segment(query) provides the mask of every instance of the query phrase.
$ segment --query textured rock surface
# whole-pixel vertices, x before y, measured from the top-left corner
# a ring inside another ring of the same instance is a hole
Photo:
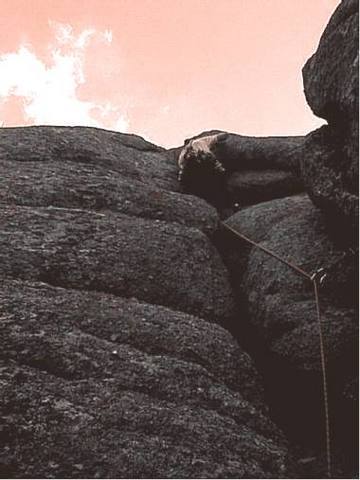
[[[301,192],[303,188],[298,176],[291,172],[282,170],[269,170],[255,171],[253,170],[247,171],[246,170],[233,173],[228,177],[227,184],[227,188],[232,199],[241,206],[253,204],[275,198],[279,198]]]
[[[152,144],[137,136],[86,127],[63,127],[44,126],[40,127],[6,128],[0,129],[0,159],[22,162],[52,162],[63,163],[70,162],[74,164],[91,166],[104,167],[110,172],[117,172],[130,179],[139,180],[157,187],[176,191],[179,187],[177,180],[177,171],[176,166],[170,163],[165,150]]]
[[[0,274],[26,280],[37,280],[64,287],[107,292],[126,297],[136,297],[147,302],[165,305],[210,319],[215,319],[224,323],[234,314],[234,304],[226,270],[213,246],[202,232],[172,223],[145,220],[111,212],[106,214],[81,210],[0,205],[0,215],[2,227],[0,234]]]
[[[278,352],[284,358],[289,357],[289,363],[301,369],[320,368],[317,334],[315,308],[311,283],[293,272],[290,268],[258,249],[252,248],[247,264],[243,286],[248,298],[252,320],[265,336],[271,349]],[[336,249],[327,236],[321,215],[306,197],[295,196],[249,207],[231,217],[226,223],[267,248],[311,274],[323,265],[334,264],[337,258],[341,259],[342,253]],[[351,276],[345,284],[345,278],[331,273],[324,281],[321,288],[324,322],[327,330],[327,347],[329,358],[344,352],[355,331],[354,313],[355,285],[355,267]],[[314,339],[311,343],[306,335],[313,335]],[[334,306],[334,293],[337,293],[338,299]],[[340,327],[339,338],[335,335]],[[349,292],[350,284],[354,290]],[[296,338],[290,339],[295,334]]]
[[[359,209],[358,200],[358,160],[357,155],[351,158],[345,154],[344,138],[333,127],[325,126],[310,134],[306,141],[305,153],[302,165],[302,177],[310,197],[314,204],[319,207],[325,216],[328,227],[333,237],[343,247],[356,245]],[[357,139],[350,142],[354,147],[357,143]]]
[[[212,236],[218,225],[217,212],[200,199],[177,193],[176,168],[164,151],[137,137],[84,128],[36,127],[0,130],[0,319],[1,323],[0,384],[0,475],[6,478],[40,477],[49,478],[280,478],[286,475],[288,447],[281,431],[269,420],[260,380],[250,358],[227,331],[210,320],[226,324],[236,312],[227,270],[206,234]]]
[[[2,349],[0,355],[0,371],[1,473],[3,477],[88,478],[279,478],[285,476],[287,448],[282,435],[263,413],[262,393],[250,358],[241,351],[231,336],[220,327],[182,313],[108,295],[52,287],[41,283],[2,279],[2,288],[0,292]]]
[[[322,432],[323,422],[321,397],[320,352],[316,309],[312,284],[275,258],[239,240],[231,253],[228,245],[224,256],[232,273],[234,283],[242,293],[248,305],[248,317],[260,358],[273,386],[277,379],[282,398],[277,400],[278,417],[288,417],[285,423],[295,424],[305,437]],[[268,202],[244,209],[228,219],[226,223],[244,235],[311,274],[323,265],[332,265],[321,287],[320,298],[329,382],[331,408],[337,413],[332,418],[332,440],[338,445],[345,441],[348,456],[356,457],[356,399],[349,399],[346,393],[348,387],[358,375],[356,366],[358,329],[355,309],[357,294],[355,257],[344,259],[343,255],[329,239],[321,214],[306,196],[296,196]],[[284,384],[289,386],[284,390]]]
[[[342,230],[344,244],[357,244],[355,237],[358,221],[358,142],[359,132],[358,111],[359,107],[358,92],[358,71],[359,65],[358,42],[358,27],[359,17],[357,0],[343,0],[337,8],[323,34],[316,52],[308,61],[303,69],[304,87],[306,98],[315,114],[327,120],[329,125],[309,135],[306,140],[301,170],[305,185],[313,202],[323,210],[333,230]]]
[[[303,69],[304,89],[307,100],[315,115],[325,119],[332,124],[340,124],[343,120],[347,121],[358,115],[358,70],[359,66],[358,59],[358,0],[343,0],[334,13],[321,37],[317,51],[307,62]]]
[[[51,130],[47,127],[24,129],[6,129],[0,132],[0,167],[2,174],[0,178],[0,203],[34,206],[52,206],[68,208],[77,208],[96,211],[113,211],[133,216],[161,220],[198,228],[208,233],[217,228],[218,218],[215,210],[199,198],[181,194],[157,186],[157,177],[152,183],[152,176],[161,177],[164,164],[168,170],[171,166],[171,178],[177,172],[165,159],[162,152],[153,153],[157,162],[148,177],[143,175],[139,166],[139,173],[135,179],[126,162],[138,162],[137,157],[141,158],[141,151],[122,145],[123,137],[118,133],[119,140],[113,133],[111,137],[115,145],[112,151],[108,137],[111,132],[83,128],[77,130],[78,144],[74,139],[72,144],[66,141],[69,135],[72,139],[74,129]],[[103,134],[103,142],[111,152],[110,158],[105,154],[101,144],[87,142],[87,138],[83,139],[83,133],[89,135],[89,130],[93,131],[100,141]],[[87,146],[88,158],[79,163],[77,157],[83,143]],[[37,135],[43,140],[45,150],[50,143],[48,154],[39,152],[36,147],[40,141]],[[65,160],[56,153],[55,146],[62,155],[67,156]],[[20,144],[20,153],[13,147]],[[24,152],[23,144],[27,145],[28,153]],[[113,165],[109,165],[111,154],[113,158]],[[56,144],[50,144],[53,136]],[[99,155],[105,155],[99,161]],[[61,144],[65,143],[64,150]]]
[[[266,339],[270,350],[275,351],[284,359],[288,358],[289,363],[301,369],[320,368],[317,334],[315,308],[311,283],[293,272],[290,268],[258,249],[252,247],[244,272],[238,272],[238,277],[246,294],[249,304],[252,320]],[[336,249],[328,237],[320,214],[305,196],[294,196],[261,204],[245,209],[228,219],[226,223],[252,240],[261,244],[311,274],[323,265],[336,264],[336,260],[342,258],[342,252]],[[335,270],[330,273],[321,286],[321,297],[323,309],[329,360],[344,353],[356,329],[353,309],[356,296],[355,263],[353,258],[353,269],[348,271],[348,277],[335,274]],[[313,341],[309,341],[308,335],[313,336]]]
[[[0,467],[0,477],[91,478],[324,478],[324,414],[317,319],[312,284],[272,257],[220,229],[217,211],[199,198],[183,194],[177,180],[179,148],[166,151],[136,136],[89,128],[35,127],[0,129]],[[205,183],[201,164],[191,191],[206,198],[218,208],[221,216],[250,204],[301,192],[300,173],[315,208],[305,194],[282,198],[242,209],[226,221],[230,226],[310,273],[323,266],[327,270],[320,294],[328,378],[333,477],[355,477],[357,466],[357,328],[355,307],[357,303],[356,260],[344,247],[354,245],[358,214],[357,174],[358,170],[357,1],[343,0],[322,36],[318,50],[303,69],[305,94],[314,112],[330,123],[306,137],[255,138],[231,134],[216,148],[216,155],[228,171],[220,180],[211,173]],[[260,379],[245,348],[251,353],[264,378]],[[290,446],[270,418],[286,431]],[[241,348],[233,336],[214,321],[228,327],[240,342]]]
[[[251,137],[234,134],[228,134],[225,138],[214,145],[213,150],[217,160],[225,167],[225,175],[214,170],[213,165],[198,162],[188,163],[184,171],[184,175],[187,179],[185,191],[202,197],[214,205],[220,210],[221,216],[227,215],[227,209],[237,203],[241,206],[297,193],[303,189],[299,174],[300,162],[303,153],[304,137]],[[173,161],[179,156],[181,148],[168,151],[169,156]],[[220,131],[207,131],[193,138],[216,134]]]
[[[277,170],[294,171],[298,171],[305,137],[299,136],[259,137],[255,137],[223,132],[219,130],[202,131],[202,133],[193,137],[195,138],[222,133],[227,133],[227,136],[219,142],[215,148],[216,153],[219,159],[229,171],[274,169]],[[168,155],[173,159],[177,157],[180,152],[182,147],[168,150]]]
[[[198,229],[210,234],[219,225],[216,211],[200,199],[180,194],[156,186],[161,178],[161,185],[177,185],[176,170],[161,150],[138,137],[87,128],[30,127],[26,128],[0,130],[1,143],[0,150],[0,201],[7,206],[0,212],[6,233],[2,232],[1,271],[8,275],[41,280],[58,285],[117,293],[126,296],[136,296],[147,301],[169,305],[175,308],[214,318],[231,317],[232,301],[226,271],[210,242]],[[203,283],[204,289],[199,286],[196,276]]]
[[[228,171],[253,170],[264,170],[271,169],[295,172],[299,172],[299,165],[303,149],[304,137],[300,136],[288,137],[252,137],[234,134],[229,134],[227,138],[219,144],[217,154]]]

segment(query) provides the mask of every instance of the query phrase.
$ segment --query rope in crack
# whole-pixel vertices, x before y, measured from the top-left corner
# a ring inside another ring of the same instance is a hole
[[[328,478],[332,478],[331,467],[331,438],[330,431],[329,408],[328,395],[326,357],[325,352],[321,313],[320,307],[318,286],[322,281],[325,276],[323,269],[321,269],[312,274],[310,274],[293,263],[281,257],[274,252],[247,237],[225,223],[221,222],[222,226],[231,232],[236,236],[243,240],[284,264],[311,282],[313,286],[315,305],[316,303],[316,312],[319,331],[319,335],[320,353],[324,403],[325,426],[327,469],[327,474]]]

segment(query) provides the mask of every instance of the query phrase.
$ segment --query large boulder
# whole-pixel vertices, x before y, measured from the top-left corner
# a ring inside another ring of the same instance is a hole
[[[214,168],[214,164],[195,157],[194,161],[186,163],[182,177],[187,180],[184,184],[185,191],[202,197],[218,208],[222,216],[229,215],[229,208],[246,206],[257,202],[299,193],[304,189],[300,178],[300,161],[303,154],[304,137],[252,137],[222,132],[213,130],[205,132],[185,141],[186,145],[202,137],[211,137],[219,133],[223,133],[220,140],[214,143],[211,147],[214,157],[224,168],[226,172],[220,172]],[[173,160],[179,157],[182,148],[172,149],[168,154]]]
[[[31,127],[0,130],[1,141],[0,152],[0,190],[2,234],[1,272],[14,278],[35,279],[66,287],[105,291],[166,305],[208,318],[226,322],[233,312],[233,301],[226,271],[217,253],[204,233],[212,234],[219,224],[216,211],[202,200],[167,189],[178,185],[175,166],[171,164],[162,149],[147,143],[139,137],[119,134],[88,128]]]
[[[100,212],[112,211],[126,214],[131,216],[177,223],[186,226],[198,228],[209,234],[218,227],[218,219],[215,209],[199,198],[175,192],[167,188],[177,188],[176,169],[167,159],[162,150],[157,150],[149,144],[149,150],[140,150],[140,145],[145,149],[144,140],[134,137],[95,129],[81,128],[30,127],[26,128],[0,130],[0,202],[7,204],[48,207],[75,208]],[[128,136],[135,144],[129,143]]]
[[[107,292],[126,297],[135,297],[146,302],[164,305],[225,324],[234,315],[234,302],[227,272],[217,252],[204,233],[197,229],[157,220],[152,221],[111,212],[103,213],[68,208],[48,207],[29,207],[10,205],[0,205],[0,216],[2,228],[0,232],[0,275],[27,280],[37,280],[61,287]]]
[[[338,245],[345,249],[357,245],[358,218],[359,214],[358,181],[358,160],[357,155],[348,155],[346,152],[353,148],[355,149],[358,142],[357,138],[349,138],[347,142],[341,133],[331,126],[323,126],[318,130],[309,134],[305,143],[305,151],[301,167],[303,180],[310,198],[317,207],[323,212],[329,232]]]
[[[83,165],[101,167],[106,168],[109,174],[116,172],[130,179],[139,180],[157,187],[175,191],[180,190],[177,178],[176,166],[169,161],[164,149],[148,142],[136,135],[125,134],[88,127],[69,127],[36,126],[32,127],[0,128],[0,159],[15,162],[41,162],[45,168],[48,162],[56,162],[62,164]]]
[[[178,193],[177,168],[165,151],[137,137],[87,128],[30,127],[0,130],[0,315],[1,327],[0,379],[1,475],[6,477],[137,478],[280,478],[286,476],[288,448],[281,431],[269,420],[259,377],[251,360],[228,332],[214,322],[226,325],[235,317],[235,302],[227,271],[211,239],[219,224],[216,211],[200,199]]]
[[[312,282],[269,254],[228,233],[232,238],[226,242],[226,235],[222,241],[223,256],[232,274],[233,283],[247,305],[248,324],[238,325],[241,336],[253,335],[253,349],[276,398],[274,405],[276,417],[293,432],[297,430],[299,436],[308,441],[309,436],[323,440],[323,412],[319,334],[314,293]],[[344,256],[329,238],[322,215],[306,196],[301,195],[268,202],[244,209],[228,219],[225,224],[310,274],[325,266],[326,276],[321,285],[320,302],[330,397],[332,441],[349,457],[356,458],[354,443],[356,434],[356,395],[352,397],[347,393],[357,376],[356,366],[358,334],[356,309],[357,297],[356,266],[354,256]]]
[[[331,124],[341,127],[341,123],[355,119],[358,114],[358,70],[359,66],[358,45],[358,25],[359,7],[358,0],[342,0],[330,20],[322,35],[316,52],[307,62],[303,68],[304,89],[306,98],[315,115],[325,119]]]
[[[250,170],[238,171],[231,174],[227,181],[227,189],[231,197],[238,207],[250,205],[276,198],[281,198],[301,192],[303,188],[302,184],[298,176],[292,172],[284,170],[269,169],[260,171],[254,170]]]
[[[289,171],[294,173],[298,173],[303,148],[304,136],[262,137],[253,137],[235,134],[229,134],[225,140],[218,144],[217,154],[227,170],[231,172],[245,170],[276,170]]]
[[[1,445],[0,469],[3,478],[286,478],[287,446],[281,433],[267,417],[256,372],[248,355],[243,352],[229,334],[219,326],[182,313],[97,292],[89,292],[53,287],[46,284],[1,278],[0,302],[1,306],[0,401]]]
[[[358,145],[359,129],[358,112],[359,108],[358,83],[359,56],[358,51],[358,30],[359,16],[357,0],[343,0],[334,13],[322,36],[317,50],[303,68],[303,74],[305,95],[310,106],[316,115],[327,120],[328,125],[308,135],[305,144],[304,156],[301,167],[302,177],[311,199],[324,213],[328,223],[334,231],[341,230],[343,244],[355,244],[358,221]]]

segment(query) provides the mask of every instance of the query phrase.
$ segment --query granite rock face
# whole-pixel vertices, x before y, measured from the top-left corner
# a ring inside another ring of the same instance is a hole
[[[328,380],[333,477],[352,478],[357,468],[357,389],[358,327],[356,322],[358,297],[356,253],[353,249],[358,218],[358,178],[357,1],[343,0],[327,26],[318,48],[303,70],[306,97],[315,114],[327,120],[328,124],[304,137],[249,137],[227,133],[213,150],[226,171],[220,178],[205,161],[189,164],[190,188],[179,185],[177,160],[181,149],[164,150],[136,136],[83,127],[33,127],[0,129],[0,477],[10,478],[326,478],[324,415],[318,322],[312,282],[251,243],[257,243],[310,274],[321,268],[320,303]],[[252,241],[240,240],[226,225]]]
[[[324,126],[318,130],[308,135],[305,145],[305,152],[302,164],[302,177],[310,198],[313,202],[324,213],[329,233],[336,241],[338,245],[345,249],[349,247],[356,247],[359,211],[358,182],[358,162],[357,153],[352,156],[346,155],[347,146],[343,136],[331,126]],[[355,146],[358,142],[357,137],[349,140],[351,145]]]
[[[69,162],[74,164],[101,167],[105,167],[109,173],[117,172],[129,178],[149,183],[157,187],[174,191],[178,190],[178,184],[176,176],[176,167],[168,162],[165,150],[148,142],[136,135],[123,134],[90,127],[70,127],[37,126],[33,127],[5,128],[0,129],[0,159],[21,162],[54,162],[62,164]]]
[[[32,127],[0,130],[0,313],[1,329],[0,378],[1,476],[5,478],[63,477],[85,478],[283,478],[288,465],[288,445],[282,433],[269,419],[260,379],[249,356],[226,330],[215,322],[226,325],[237,312],[227,270],[211,241],[219,223],[217,212],[201,199],[178,193],[177,170],[167,153],[137,137],[84,128]]]
[[[306,98],[315,115],[325,119],[331,124],[338,124],[340,128],[343,121],[347,122],[358,115],[358,70],[359,66],[358,59],[358,11],[359,7],[358,0],[342,0],[329,22],[321,37],[317,51],[307,62],[303,69],[304,89]]]
[[[307,100],[314,113],[327,121],[328,125],[309,135],[306,140],[304,158],[301,166],[302,176],[308,192],[312,200],[325,214],[329,225],[335,230],[340,227],[343,232],[343,242],[349,244],[356,243],[355,235],[358,223],[358,146],[359,126],[358,111],[359,107],[358,90],[359,77],[358,28],[359,21],[358,0],[343,0],[334,13],[322,36],[316,53],[311,57],[303,68],[304,88]]]
[[[199,198],[178,194],[177,166],[168,160],[167,152],[163,149],[147,142],[140,137],[91,128],[81,127],[50,127],[33,127],[0,129],[0,199],[1,203],[29,206],[72,208],[95,211],[113,211],[136,217],[174,222],[210,233],[217,228],[218,220],[216,211]]]
[[[146,220],[110,212],[104,213],[67,209],[0,205],[0,212],[2,228],[0,234],[0,275],[27,280],[36,280],[63,287],[105,292],[127,297],[135,297],[146,302],[164,305],[226,324],[227,320],[234,314],[234,302],[227,272],[218,254],[205,235],[197,229],[186,228],[177,224]]]
[[[311,435],[316,439],[323,430],[323,409],[321,390],[321,366],[316,306],[312,282],[298,274],[275,258],[241,240],[231,244],[223,244],[223,256],[232,275],[234,285],[246,305],[249,328],[252,332],[255,354],[272,385],[277,382],[281,397],[276,399],[275,414],[305,438]],[[349,398],[347,391],[357,377],[357,366],[354,360],[357,356],[358,329],[356,307],[358,291],[357,284],[356,260],[354,255],[347,257],[329,238],[323,217],[306,196],[300,195],[263,203],[244,209],[228,219],[225,223],[247,237],[310,274],[324,266],[331,265],[326,271],[326,276],[320,287],[320,304],[328,374],[330,402],[332,410],[332,440],[335,446],[346,449],[349,458],[356,462],[356,421],[357,401],[356,396]],[[239,330],[243,332],[244,324],[239,324]]]
[[[104,294],[52,287],[43,283],[2,279],[1,299],[2,345],[0,364],[1,391],[0,418],[2,427],[0,468],[3,477],[124,478],[278,478],[284,476],[287,450],[283,436],[265,415],[261,388],[250,358],[238,346],[232,337],[220,327],[191,316],[164,308]]]
[[[227,181],[227,189],[231,197],[239,207],[250,205],[272,199],[285,197],[291,195],[301,192],[303,188],[302,184],[298,176],[292,172],[283,170],[269,170],[260,171],[250,170],[238,171],[231,174]]]
[[[321,214],[306,196],[295,196],[263,203],[245,209],[229,218],[225,223],[249,238],[276,253],[281,257],[300,267],[310,275],[324,265],[331,263],[334,269],[324,280],[321,285],[321,299],[325,318],[324,323],[329,330],[327,337],[329,362],[333,356],[344,354],[353,335],[356,331],[356,323],[352,322],[357,292],[355,282],[355,261],[349,262],[353,272],[348,271],[348,277],[335,274],[336,260],[343,259],[343,253],[337,249],[328,237]],[[316,313],[311,282],[277,260],[253,246],[250,252],[244,251],[248,256],[244,272],[238,272],[239,285],[246,295],[251,313],[250,317],[255,326],[261,330],[270,350],[278,352],[282,359],[292,364],[295,368],[304,370],[320,368],[317,331],[316,322]],[[310,343],[306,335],[314,335],[314,340]],[[291,341],[293,333],[299,337]],[[332,324],[338,324],[331,333]],[[239,256],[243,252],[239,248]]]
[[[303,147],[304,137],[300,136],[286,137],[252,137],[234,134],[229,134],[225,140],[219,144],[218,153],[219,157],[227,170],[231,172],[245,170],[279,170],[299,173],[299,165]]]
[[[217,207],[220,212],[221,216],[227,216],[231,208],[236,204],[236,208],[267,200],[297,193],[303,191],[303,187],[300,177],[300,161],[303,154],[304,137],[251,137],[228,133],[225,138],[215,144],[213,148],[214,155],[225,169],[225,174],[214,169],[212,165],[206,165],[206,162],[195,161],[186,165],[184,177],[188,178],[184,191],[200,196]],[[224,132],[214,130],[201,133],[197,138]],[[173,158],[177,159],[182,149],[173,149],[171,153]]]
[[[0,165],[4,173],[0,176],[1,192],[2,240],[0,272],[4,275],[26,279],[39,280],[64,287],[102,291],[164,305],[190,313],[226,322],[234,313],[234,304],[227,273],[217,253],[204,232],[211,234],[218,226],[217,212],[201,199],[179,194],[166,188],[177,188],[176,168],[168,159],[162,150],[136,137],[86,128],[30,127],[1,130]]]

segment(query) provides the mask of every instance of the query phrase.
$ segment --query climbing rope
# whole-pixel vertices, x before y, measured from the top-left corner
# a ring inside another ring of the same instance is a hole
[[[328,395],[327,378],[326,358],[325,353],[323,332],[319,298],[318,286],[320,270],[312,274],[308,273],[293,263],[281,257],[274,252],[247,237],[222,221],[222,225],[228,230],[241,239],[261,250],[270,256],[276,259],[307,279],[312,283],[314,291],[314,296],[316,307],[317,320],[319,332],[320,353],[323,389],[325,421],[326,450],[327,466],[327,474],[328,478],[331,478],[331,439],[330,432],[329,409]],[[323,277],[321,272],[320,284]]]
[[[322,325],[320,306],[319,300],[318,287],[318,283],[317,278],[315,273],[312,281],[313,283],[315,300],[317,312],[317,317],[319,328],[319,340],[320,348],[321,364],[323,385],[324,407],[325,419],[326,441],[327,469],[328,478],[331,478],[331,456],[330,433],[329,408],[327,382],[326,361],[324,343]]]

